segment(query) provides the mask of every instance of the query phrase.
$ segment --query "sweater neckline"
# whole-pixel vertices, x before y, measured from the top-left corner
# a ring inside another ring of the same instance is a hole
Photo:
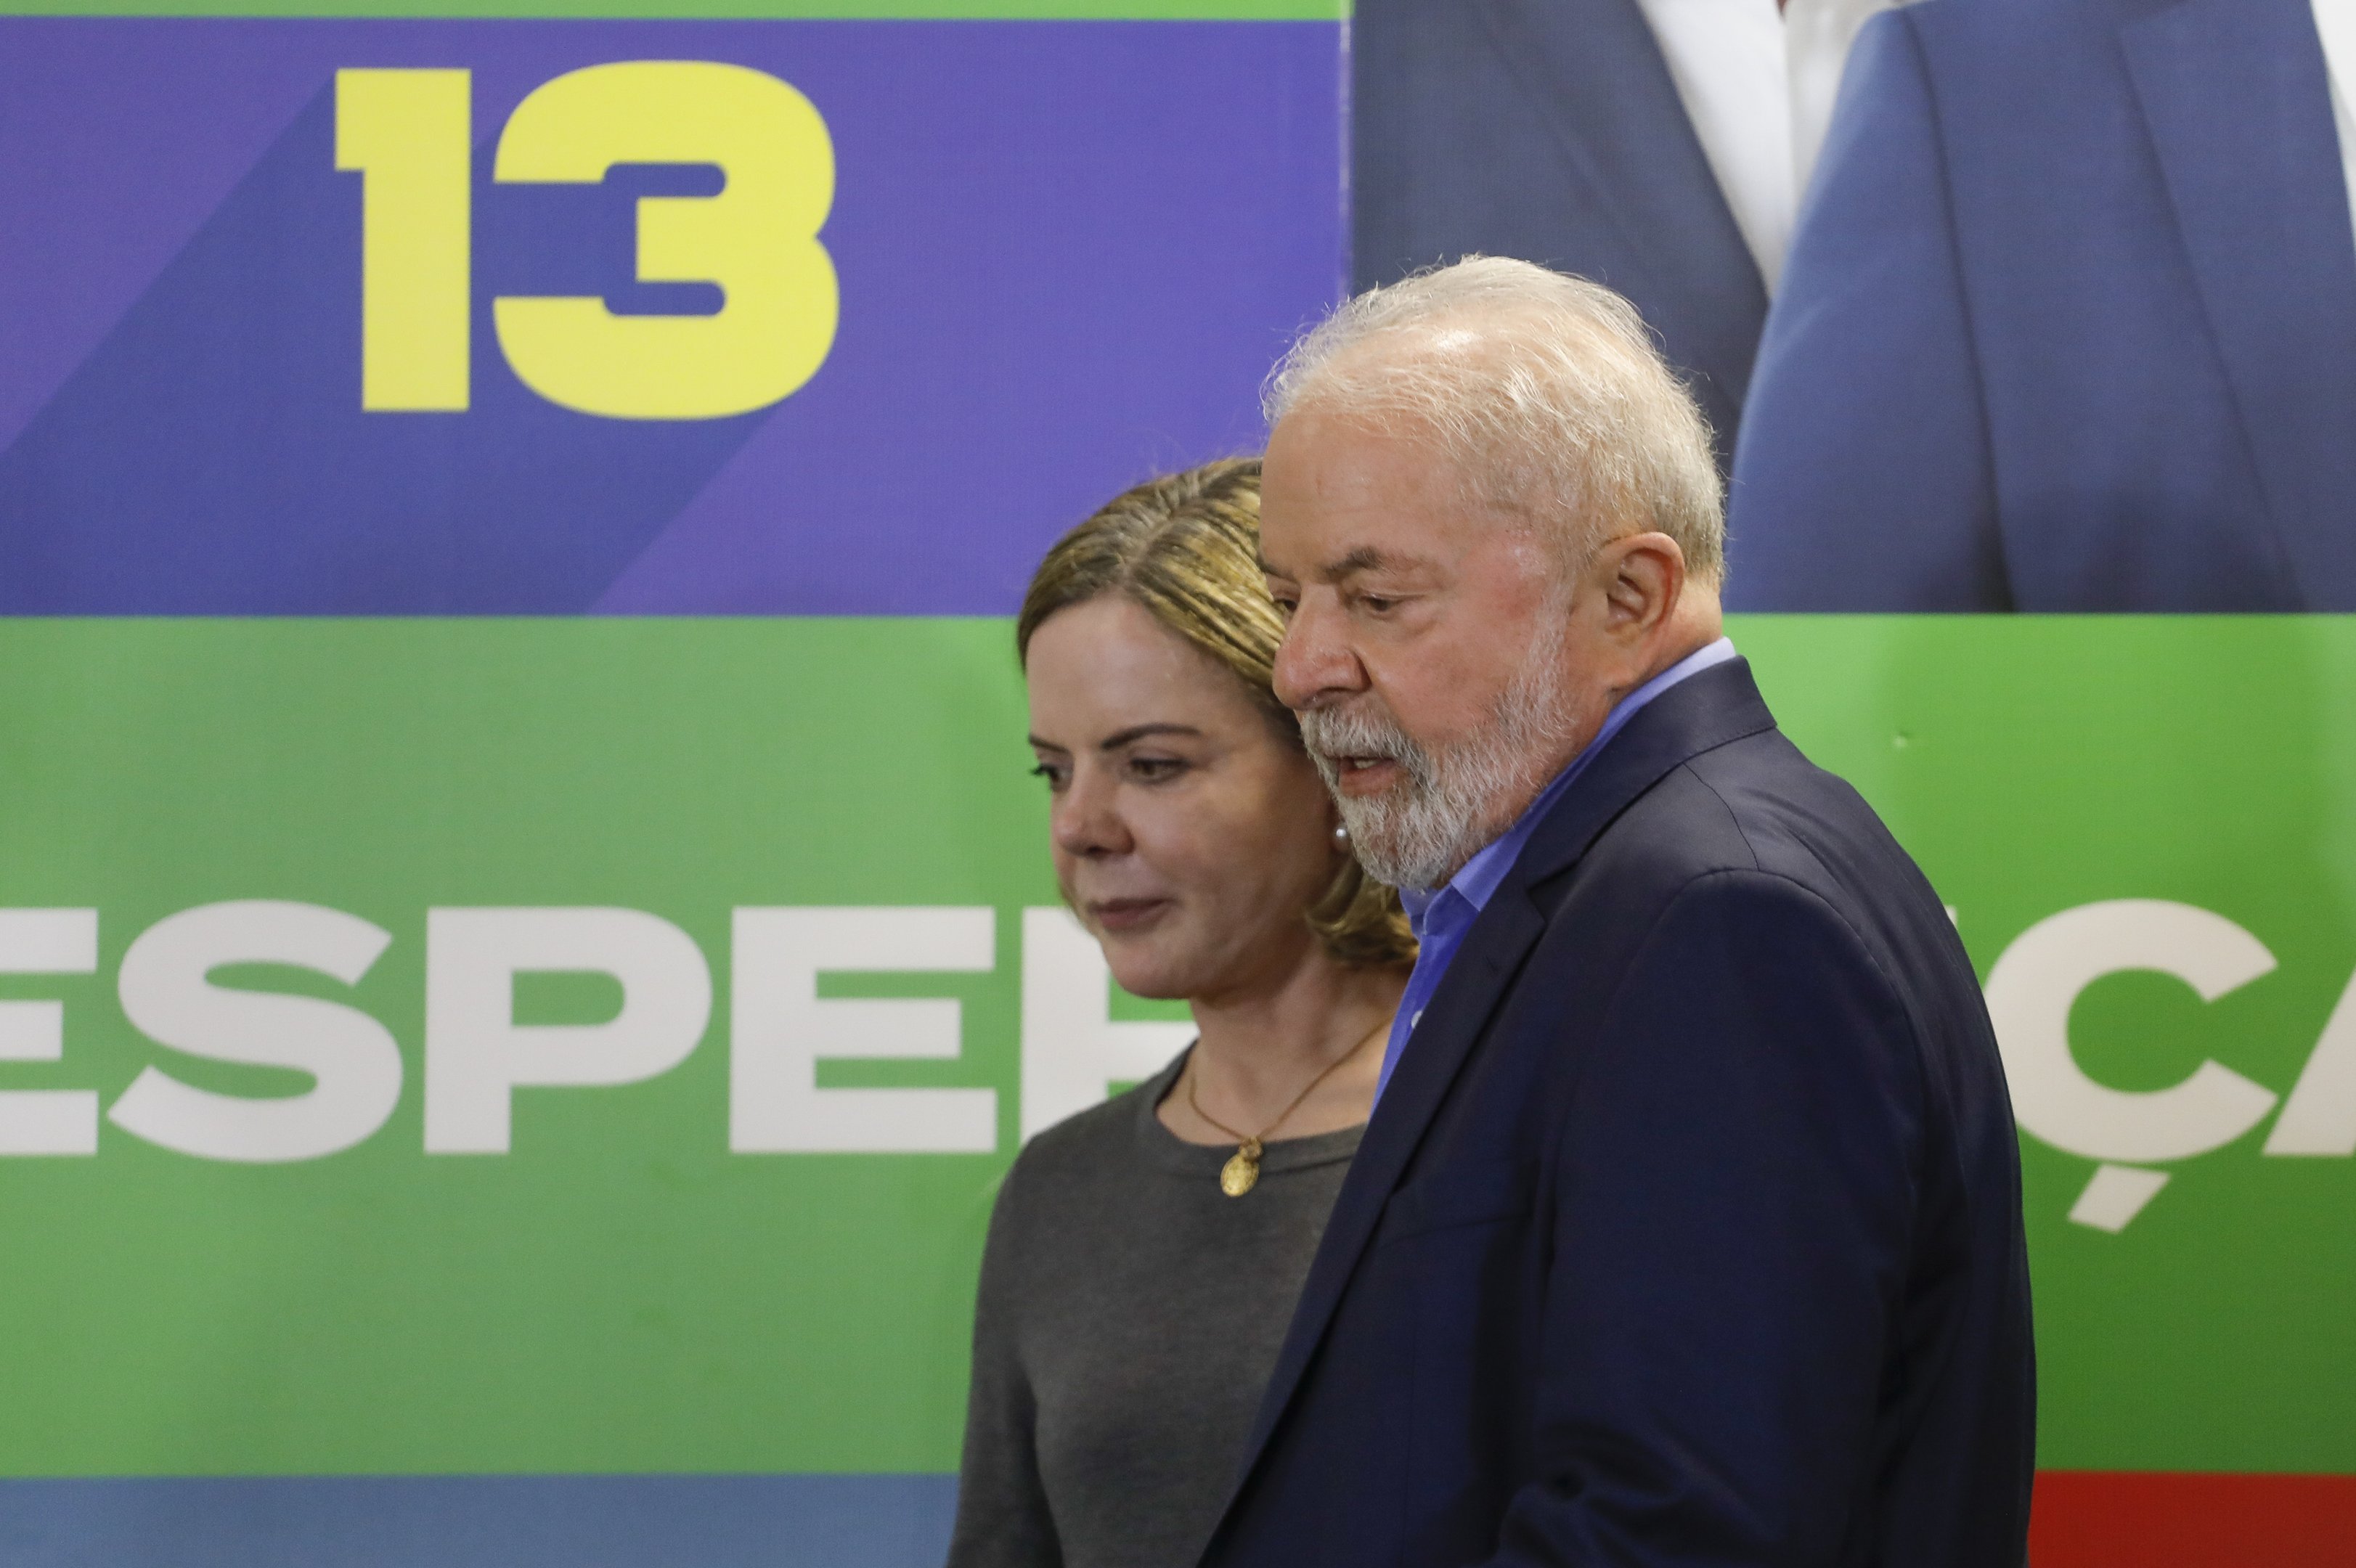
[[[1181,1138],[1159,1120],[1157,1109],[1177,1082],[1196,1042],[1191,1042],[1161,1072],[1142,1085],[1137,1095],[1137,1128],[1141,1146],[1151,1164],[1186,1177],[1213,1180],[1236,1151],[1235,1144],[1200,1145]],[[1323,1133],[1271,1140],[1264,1145],[1259,1168],[1263,1178],[1346,1161],[1355,1154],[1365,1129],[1364,1123]]]

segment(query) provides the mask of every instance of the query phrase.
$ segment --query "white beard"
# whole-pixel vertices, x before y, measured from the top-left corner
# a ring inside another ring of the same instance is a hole
[[[1371,692],[1346,709],[1312,709],[1300,720],[1311,756],[1328,785],[1363,866],[1379,880],[1408,891],[1434,889],[1511,825],[1512,816],[1545,781],[1531,775],[1563,747],[1574,727],[1565,699],[1560,655],[1568,626],[1559,615],[1548,615],[1546,623],[1560,629],[1539,634],[1492,710],[1491,720],[1466,739],[1444,749],[1430,749],[1411,739]],[[1406,777],[1376,796],[1342,795],[1333,757],[1386,758],[1398,763]]]

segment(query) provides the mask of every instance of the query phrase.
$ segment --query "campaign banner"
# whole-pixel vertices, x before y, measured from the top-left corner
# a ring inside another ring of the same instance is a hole
[[[1010,609],[1040,550],[1112,493],[1155,472],[1257,447],[1258,383],[1291,333],[1337,298],[1344,277],[1344,29],[1330,4],[853,4],[629,16],[630,6],[97,6],[166,16],[0,16],[0,608],[23,656],[5,749],[8,831],[73,863],[0,870],[0,1186],[13,1252],[0,1555],[24,1564],[932,1563],[947,1541],[979,1225],[1017,1136],[1166,1061],[1182,1026],[1108,1001],[1094,950],[1060,912],[1020,816],[1033,782],[983,762],[1022,733],[1003,626],[953,617]],[[519,1051],[624,1121],[584,1142],[435,1064]],[[1019,1012],[1032,1019],[1023,1091],[992,1086]],[[702,780],[685,796],[570,797],[653,777]],[[650,1126],[609,1093],[645,1084],[669,1104]]]
[[[594,0],[39,5],[0,16],[0,1558],[33,1565],[937,1563],[952,1511],[974,1272],[994,1185],[1025,1136],[1152,1072],[1187,1040],[1182,1010],[1120,996],[1055,896],[1006,616],[1047,542],[1137,478],[1258,444],[1258,387],[1289,336],[1344,288],[1346,37],[1332,5],[1145,0],[699,0],[695,17]],[[1988,987],[2022,1129],[2041,1380],[2040,1564],[2335,1564],[2355,1555],[2356,1034],[2356,632],[2344,619],[1759,617],[1733,627],[1788,731],[1879,808],[1941,890]]]
[[[717,1475],[747,1490],[732,1503],[648,1490],[704,1522],[851,1514],[875,1563],[938,1554],[957,1455],[973,1273],[994,1182],[1027,1131],[1151,1071],[1186,1038],[1169,1008],[1122,998],[1055,899],[1008,625],[994,619],[22,621],[0,625],[8,815],[0,823],[0,960],[13,1051],[0,1104],[6,1247],[20,1281],[0,1302],[7,1407],[0,1470],[14,1477],[245,1477],[244,1504],[166,1488],[139,1505],[175,1518],[305,1517],[265,1477],[413,1477],[328,1492],[364,1563],[360,1520],[501,1518],[514,1532],[562,1508],[539,1482],[494,1505],[435,1477]],[[1859,786],[1925,865],[1989,986],[2023,1127],[2049,1487],[2115,1486],[2118,1472],[2325,1477],[2356,1471],[2356,1349],[2343,1329],[2356,1251],[2356,1050],[2346,997],[2356,965],[2356,755],[2323,718],[2356,698],[2356,628],[2340,621],[1757,618],[1732,628],[1794,739]],[[59,1528],[77,1481],[0,1504]],[[777,1476],[837,1477],[833,1497],[778,1490]]]
[[[985,613],[1008,609],[1045,543],[1110,494],[1150,473],[1258,446],[1257,388],[1290,333],[1337,296],[1344,277],[1342,45],[1335,21],[434,21],[0,18],[0,613],[50,614]]]

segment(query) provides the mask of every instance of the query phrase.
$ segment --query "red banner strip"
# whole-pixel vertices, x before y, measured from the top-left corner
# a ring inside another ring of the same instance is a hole
[[[2201,1473],[2043,1471],[2037,1477],[2030,1537],[2031,1568],[2348,1568],[2356,1563],[2356,1476]]]

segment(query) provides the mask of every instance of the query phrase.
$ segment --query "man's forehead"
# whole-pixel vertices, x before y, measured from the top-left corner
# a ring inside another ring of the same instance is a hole
[[[1322,560],[1312,560],[1298,570],[1311,581],[1334,581],[1363,573],[1408,570],[1435,563],[1436,557],[1396,549],[1387,549],[1375,544],[1360,543]],[[1259,563],[1263,571],[1279,576],[1292,575],[1294,569],[1270,562],[1263,549]]]
[[[1306,581],[1334,581],[1359,574],[1436,566],[1462,553],[1474,520],[1466,516],[1451,468],[1427,442],[1328,419],[1301,430],[1283,421],[1271,442],[1262,496],[1262,568]]]
[[[1440,472],[1449,467],[1444,447],[1434,432],[1409,418],[1376,418],[1366,413],[1313,404],[1285,416],[1272,430],[1268,453],[1280,484],[1297,484],[1321,493],[1342,492],[1375,480],[1377,475],[1394,482],[1402,475]]]

